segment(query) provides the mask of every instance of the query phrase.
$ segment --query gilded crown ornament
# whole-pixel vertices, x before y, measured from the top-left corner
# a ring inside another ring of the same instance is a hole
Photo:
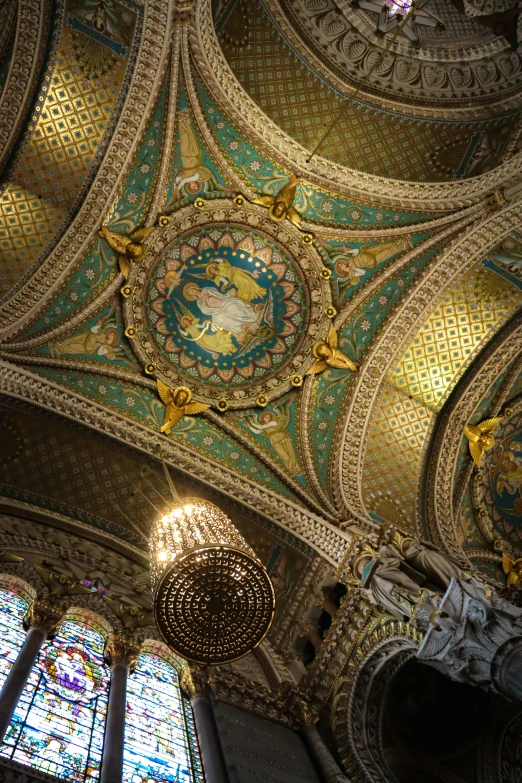
[[[180,656],[195,663],[208,664],[226,663],[244,656],[260,643],[270,628],[275,611],[275,597],[272,584],[265,569],[228,517],[211,502],[195,498],[187,498],[177,503],[170,511],[154,523],[150,539],[151,568],[156,624],[165,643]]]

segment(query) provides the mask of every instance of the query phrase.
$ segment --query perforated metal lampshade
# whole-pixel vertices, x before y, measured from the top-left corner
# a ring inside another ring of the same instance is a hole
[[[189,497],[153,524],[150,542],[152,580],[154,591],[154,609],[157,626],[164,641],[177,653],[188,660],[204,664],[226,663],[244,656],[260,643],[270,628],[275,610],[275,598],[272,584],[265,569],[228,517],[211,502]]]

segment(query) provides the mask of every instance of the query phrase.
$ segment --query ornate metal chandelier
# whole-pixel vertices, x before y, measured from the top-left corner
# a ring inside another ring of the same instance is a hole
[[[156,520],[151,530],[150,547],[155,619],[162,638],[179,655],[191,661],[204,664],[226,663],[244,656],[260,643],[270,628],[275,611],[275,597],[272,584],[265,569],[228,517],[211,502],[194,498],[188,498],[180,502],[164,516]]]

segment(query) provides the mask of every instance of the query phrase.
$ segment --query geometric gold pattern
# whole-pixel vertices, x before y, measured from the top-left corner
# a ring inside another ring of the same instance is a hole
[[[371,510],[373,500],[384,493],[400,504],[407,518],[414,518],[415,495],[424,444],[436,415],[476,354],[515,307],[521,307],[522,297],[520,290],[477,263],[441,300],[415,336],[407,343],[399,361],[388,373],[384,383],[382,396],[374,414],[365,458],[363,476],[363,496],[366,507]]]
[[[37,105],[37,111],[31,118],[33,129],[28,143],[19,158],[8,185],[0,196],[0,250],[3,261],[2,276],[0,280],[0,295],[7,293],[24,275],[52,238],[68,215],[73,204],[88,177],[88,173],[117,100],[125,72],[125,60],[100,79],[87,80],[75,60],[71,30],[66,28],[63,32],[54,71],[48,83],[47,92]]]

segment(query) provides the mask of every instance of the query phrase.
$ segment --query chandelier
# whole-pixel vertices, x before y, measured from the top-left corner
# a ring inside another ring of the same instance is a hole
[[[244,656],[260,643],[270,628],[274,616],[275,598],[272,584],[265,569],[228,517],[215,505],[205,500],[189,498],[177,503],[173,509],[153,523],[150,539],[151,568],[154,593],[154,613],[159,632],[166,643],[183,658],[202,664],[216,664],[229,662]]]

